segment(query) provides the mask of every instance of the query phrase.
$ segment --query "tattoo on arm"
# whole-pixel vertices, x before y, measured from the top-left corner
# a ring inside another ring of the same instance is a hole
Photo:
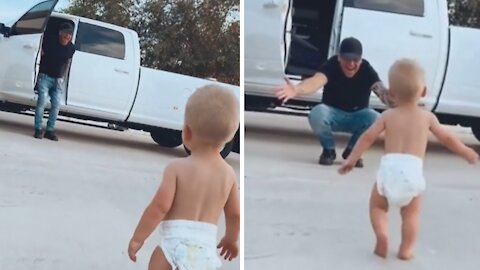
[[[393,107],[394,104],[389,93],[388,89],[384,86],[382,82],[376,82],[372,87],[371,89],[379,98],[384,104],[390,107]]]

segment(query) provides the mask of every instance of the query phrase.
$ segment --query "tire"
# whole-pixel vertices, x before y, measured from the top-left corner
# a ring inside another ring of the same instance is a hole
[[[472,126],[471,128],[472,132],[474,135],[476,139],[480,141],[480,125],[476,125],[478,126]]]
[[[181,131],[165,129],[158,129],[150,132],[152,139],[159,145],[164,147],[173,148],[180,146],[182,144],[182,140]]]
[[[220,154],[224,159],[231,153],[235,143],[235,140],[231,140],[233,141],[228,142],[220,152]],[[192,154],[191,153],[191,152],[184,144],[184,148],[188,155]]]
[[[240,154],[240,134],[238,129],[235,135],[233,140],[234,142],[234,144],[232,148],[232,152],[234,152],[238,154]]]

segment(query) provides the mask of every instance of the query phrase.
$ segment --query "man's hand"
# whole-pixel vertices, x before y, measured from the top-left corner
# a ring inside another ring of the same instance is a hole
[[[217,248],[221,249],[220,257],[224,257],[225,260],[229,260],[230,261],[238,256],[238,246],[236,242],[235,241],[231,241],[225,238],[223,238],[218,245]]]
[[[276,88],[276,95],[278,99],[282,100],[282,103],[286,103],[289,99],[294,98],[298,93],[298,92],[294,85],[292,85],[290,81],[286,78],[284,78],[286,84],[280,87]]]
[[[338,173],[342,175],[344,175],[348,173],[352,170],[356,163],[348,159],[344,161],[344,162],[338,170]]]
[[[130,258],[133,262],[136,262],[136,253],[140,250],[143,245],[143,242],[137,242],[132,239],[131,238],[128,249],[128,254]]]

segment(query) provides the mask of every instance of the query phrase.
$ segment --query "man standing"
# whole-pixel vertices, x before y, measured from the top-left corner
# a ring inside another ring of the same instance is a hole
[[[42,55],[40,63],[40,69],[36,89],[38,92],[38,98],[35,111],[35,129],[34,138],[42,139],[42,123],[43,115],[47,100],[47,93],[50,97],[50,101],[51,105],[46,129],[44,137],[58,142],[58,138],[54,132],[55,124],[59,111],[60,100],[62,95],[63,81],[75,50],[74,46],[71,42],[74,28],[70,23],[62,23],[59,28],[59,37],[54,39],[45,39],[42,48]]]
[[[391,105],[387,89],[382,84],[377,73],[366,59],[362,59],[362,46],[359,40],[351,37],[345,39],[341,42],[339,54],[330,58],[320,66],[319,70],[313,77],[306,79],[296,86],[292,85],[289,81],[277,91],[277,97],[285,102],[296,96],[312,94],[324,86],[322,103],[314,107],[309,114],[309,122],[311,127],[321,143],[323,150],[319,160],[319,164],[331,166],[336,158],[335,143],[332,131],[344,132],[352,134],[347,146],[342,155],[344,159],[348,157],[361,134],[372,125],[378,116],[377,112],[369,108],[369,100],[372,90],[386,105]],[[363,160],[359,159],[355,167],[363,167]]]

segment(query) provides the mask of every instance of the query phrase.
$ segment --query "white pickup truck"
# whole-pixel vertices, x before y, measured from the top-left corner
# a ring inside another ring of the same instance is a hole
[[[311,76],[322,62],[336,53],[339,43],[344,37],[354,36],[362,42],[364,50],[364,56],[378,72],[381,79],[388,85],[387,78],[388,69],[396,59],[407,57],[416,59],[425,68],[428,91],[428,95],[422,101],[425,107],[435,113],[442,123],[454,125],[458,124],[472,129],[474,135],[480,140],[480,73],[477,68],[480,58],[480,30],[449,24],[449,8],[455,8],[444,0],[353,0],[321,1],[299,0],[245,0],[244,10],[245,64],[245,109],[252,111],[268,111],[280,105],[274,95],[274,87],[284,83],[283,76],[288,77],[295,85],[303,78]],[[284,106],[296,109],[309,109],[312,105],[321,102],[322,94],[321,88],[315,95],[298,97]],[[376,109],[381,110],[386,109],[373,93],[370,104]]]
[[[27,12],[10,28],[0,23],[0,109],[7,111],[21,111],[30,110],[37,104],[34,88],[39,68],[41,41],[48,39],[58,38],[58,28],[61,23],[68,22],[75,26],[72,42],[75,44],[76,49],[65,84],[65,89],[60,110],[60,115],[86,120],[105,122],[117,126],[149,132],[156,143],[166,147],[176,147],[182,144],[181,132],[183,124],[186,101],[196,88],[209,84],[219,84],[233,92],[239,99],[240,91],[239,87],[198,78],[142,67],[140,63],[140,49],[138,36],[135,31],[106,23],[66,14],[51,13],[59,0],[50,0],[39,3]],[[240,153],[239,129],[234,139],[225,146],[221,153],[225,158],[231,151]]]

